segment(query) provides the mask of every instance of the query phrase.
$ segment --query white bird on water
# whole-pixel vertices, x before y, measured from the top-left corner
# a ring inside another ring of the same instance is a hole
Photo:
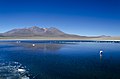
[[[32,44],[33,48],[35,45],[36,44]]]
[[[104,51],[100,50],[100,54],[104,53],[102,52]]]
[[[20,41],[17,41],[17,43],[20,43]]]
[[[99,55],[100,53],[100,57],[102,57],[103,51],[101,49]]]
[[[100,62],[102,59],[102,55],[103,51],[101,49],[99,53],[100,57]]]

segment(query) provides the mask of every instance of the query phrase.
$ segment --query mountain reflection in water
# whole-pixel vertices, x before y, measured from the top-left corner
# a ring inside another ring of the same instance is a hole
[[[30,48],[34,50],[35,49],[36,50],[37,48],[37,50],[50,51],[56,51],[62,48],[64,45],[58,44],[35,44],[34,48],[31,44],[26,45],[25,43],[26,46],[23,46],[29,48],[30,50]]]
[[[10,43],[15,45],[18,46],[22,46],[20,47],[28,48],[30,50],[36,50],[49,51],[55,51],[60,50],[63,46],[64,48],[65,44],[44,44],[36,43],[34,47],[32,44],[33,43]]]

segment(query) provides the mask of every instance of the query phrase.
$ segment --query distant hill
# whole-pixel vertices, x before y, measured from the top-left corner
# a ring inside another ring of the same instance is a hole
[[[100,35],[102,36],[97,36],[101,38],[102,37],[110,37],[112,36]]]
[[[1,33],[0,36],[5,37],[32,37],[36,36],[47,37],[79,37],[81,36],[69,34],[65,33],[58,29],[53,27],[47,28],[42,28],[35,26],[32,27],[28,28],[14,29],[11,30],[4,33]]]

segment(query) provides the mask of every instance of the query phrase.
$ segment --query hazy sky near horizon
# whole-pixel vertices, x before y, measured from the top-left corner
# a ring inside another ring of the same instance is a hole
[[[44,27],[55,27],[67,33],[68,33],[91,36],[104,35],[116,36],[120,36],[120,0],[0,0],[0,32],[4,32],[14,28],[19,28],[35,26]]]

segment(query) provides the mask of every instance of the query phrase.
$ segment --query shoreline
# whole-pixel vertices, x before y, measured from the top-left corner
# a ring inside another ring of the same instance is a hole
[[[120,37],[107,37],[93,38],[89,37],[85,38],[86,37],[76,38],[67,38],[63,37],[65,38],[61,37],[0,37],[0,41],[11,41],[9,40],[13,41],[11,40],[15,41],[20,40],[21,41],[26,40],[27,41],[28,40],[33,41],[31,40],[36,41],[34,40],[39,41],[47,41],[52,40],[50,41],[57,40],[62,40],[60,41],[64,40],[62,41],[66,40],[71,41],[73,40],[78,41],[107,41],[105,42],[109,41],[108,42],[112,41],[110,42],[114,41],[118,42],[116,41],[120,42]]]

